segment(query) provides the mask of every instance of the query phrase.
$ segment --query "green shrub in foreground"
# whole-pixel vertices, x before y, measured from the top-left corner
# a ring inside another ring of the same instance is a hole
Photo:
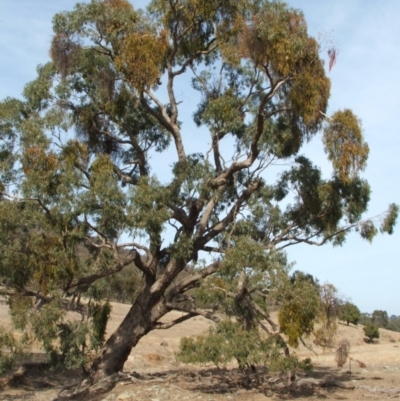
[[[17,358],[22,352],[22,348],[18,341],[15,338],[11,332],[7,330],[0,326],[0,374],[12,369],[15,363]]]
[[[298,362],[297,358],[293,356],[285,357],[282,348],[282,343],[280,338],[275,336],[265,337],[256,329],[247,330],[239,323],[226,320],[221,322],[215,327],[209,329],[207,333],[192,337],[185,337],[181,339],[180,348],[176,358],[183,363],[192,363],[199,364],[212,363],[218,367],[224,366],[231,361],[236,360],[240,369],[256,365],[263,365],[272,370],[291,370],[297,368],[310,370],[311,366],[311,361],[302,364]]]

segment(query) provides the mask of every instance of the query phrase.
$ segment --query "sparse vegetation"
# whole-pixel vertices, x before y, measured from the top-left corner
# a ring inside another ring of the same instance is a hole
[[[364,325],[372,322],[379,327],[398,332],[400,332],[400,316],[392,315],[389,318],[386,311],[380,310],[374,310],[373,314],[365,313],[361,313],[359,322]]]
[[[335,354],[335,360],[337,364],[338,367],[343,367],[347,360],[349,356],[350,348],[350,344],[348,340],[346,339],[342,339],[339,343],[336,349]]]

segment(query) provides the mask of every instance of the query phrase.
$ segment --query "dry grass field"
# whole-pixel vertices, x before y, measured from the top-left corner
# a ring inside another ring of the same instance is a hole
[[[332,378],[354,386],[353,390],[333,387],[304,388],[304,391],[260,392],[260,390],[247,390],[240,386],[232,386],[227,379],[233,375],[235,370],[218,372],[212,365],[202,367],[182,365],[176,361],[175,356],[181,337],[201,333],[213,324],[201,317],[197,317],[167,330],[157,330],[144,337],[133,351],[124,368],[124,373],[133,373],[131,381],[122,379],[109,394],[104,394],[96,400],[111,401],[149,401],[182,400],[217,401],[227,400],[248,401],[260,401],[286,399],[307,400],[379,400],[400,397],[400,393],[396,394],[378,393],[382,389],[391,390],[400,388],[400,333],[380,329],[381,338],[373,344],[367,344],[364,340],[364,334],[361,326],[356,327],[339,324],[338,340],[347,339],[351,345],[350,355],[353,359],[351,366],[348,361],[343,368],[337,368],[333,351],[327,351],[315,346],[312,351],[302,346],[295,351],[300,358],[311,357],[315,368],[314,372],[309,375],[315,378]],[[72,372],[52,372],[35,369],[22,381],[14,387],[4,384],[0,389],[0,400],[54,400],[62,386],[72,383],[78,376]],[[108,333],[112,333],[128,311],[129,305],[113,303],[112,315],[108,327]],[[0,320],[5,326],[9,325],[7,305],[0,305]],[[163,321],[178,317],[179,312],[171,312]],[[363,362],[367,367],[360,367],[356,360]],[[72,312],[69,317],[75,318]]]

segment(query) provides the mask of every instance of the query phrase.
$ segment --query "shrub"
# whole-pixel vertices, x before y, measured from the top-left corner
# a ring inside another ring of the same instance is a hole
[[[180,344],[180,349],[177,355],[177,359],[184,363],[194,363],[203,364],[211,362],[218,367],[224,366],[231,361],[235,359],[242,371],[251,366],[262,365],[267,365],[273,371],[286,371],[294,369],[312,369],[311,361],[307,361],[300,364],[295,356],[286,357],[281,353],[283,344],[279,337],[272,336],[268,338],[261,335],[257,328],[248,330],[242,327],[240,323],[228,320],[224,320],[214,327],[210,328],[206,333],[193,337],[182,337]]]
[[[380,337],[379,328],[374,323],[370,322],[365,325],[364,329],[363,329],[365,334],[369,339],[372,342],[375,338],[379,338]]]
[[[348,340],[344,339],[339,342],[339,343],[335,353],[335,360],[336,362],[338,367],[343,367],[346,362],[349,355],[350,349],[350,344]]]
[[[22,348],[11,332],[7,330],[0,326],[0,374],[12,369],[18,356],[18,355],[22,353]]]

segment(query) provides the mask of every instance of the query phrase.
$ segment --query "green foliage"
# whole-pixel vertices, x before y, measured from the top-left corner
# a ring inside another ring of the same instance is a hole
[[[216,309],[226,316],[234,317],[242,326],[253,327],[258,326],[258,321],[263,319],[268,312],[270,305],[278,302],[284,283],[287,279],[287,275],[291,265],[287,263],[286,255],[280,252],[271,252],[266,256],[259,244],[248,237],[238,237],[235,247],[230,248],[227,252],[220,273],[203,281],[192,293],[197,305],[203,308]],[[244,291],[238,294],[238,287],[244,285]]]
[[[58,349],[54,349],[50,355],[50,362],[54,365],[61,365],[67,368],[84,368],[89,360],[87,353],[87,336],[89,333],[89,329],[88,325],[81,322],[71,321],[73,322],[65,322],[58,324],[58,336],[60,344]]]
[[[378,310],[374,310],[373,314],[365,313],[361,313],[360,318],[360,323],[364,325],[371,323],[375,324],[379,327],[384,328],[395,331],[400,331],[400,317],[395,315],[389,317],[386,311]]]
[[[370,242],[372,242],[373,238],[376,236],[377,232],[377,230],[375,226],[372,221],[368,221],[363,223],[362,224],[360,227],[360,234],[362,237],[363,238]]]
[[[339,297],[336,289],[332,284],[326,283],[319,286],[320,300],[320,312],[317,320],[320,326],[314,331],[315,343],[323,347],[333,347],[336,341],[337,325],[337,320],[339,316],[342,305],[342,301]]]
[[[281,333],[285,333],[288,338],[288,342],[290,346],[295,347],[299,346],[299,339],[303,336],[307,336],[312,333],[320,311],[320,300],[318,287],[314,281],[305,275],[299,273],[293,276],[291,284],[287,290],[278,316]]]
[[[35,341],[39,342],[47,354],[52,358],[55,351],[55,345],[54,341],[58,338],[59,325],[62,321],[65,314],[64,310],[60,308],[60,304],[56,301],[48,304],[43,305],[40,309],[32,307],[31,300],[18,296],[11,298],[10,307],[10,311],[11,317],[16,328],[24,332],[23,343],[31,344]]]
[[[132,303],[141,282],[141,277],[140,270],[133,265],[128,265],[120,272],[107,278],[104,282],[103,290],[100,298],[103,298],[122,303]]]
[[[32,299],[28,297],[15,296],[10,298],[10,312],[14,327],[24,333],[21,340],[21,344],[15,343],[15,346],[28,346],[39,343],[48,356],[49,362],[53,365],[62,365],[69,368],[84,368],[91,358],[94,351],[98,350],[104,343],[106,326],[111,310],[111,305],[107,302],[102,304],[94,302],[89,303],[87,317],[77,321],[65,321],[65,312],[56,301],[33,309]]]
[[[5,329],[4,327],[0,326],[0,374],[1,374],[12,369],[17,359],[23,352],[23,348],[21,344],[17,341],[12,332]]]
[[[357,176],[359,171],[362,171],[365,167],[369,152],[369,148],[362,136],[361,122],[354,115],[351,110],[345,110],[336,112],[329,120],[328,124],[324,131],[324,141],[325,149],[329,159],[332,163],[335,171],[341,181],[347,183],[355,176]]]
[[[107,302],[103,304],[94,303],[89,305],[88,313],[92,320],[91,343],[91,348],[96,349],[100,348],[103,344],[105,340],[106,327],[111,311],[111,305]]]
[[[283,371],[298,370],[309,372],[313,370],[313,365],[311,359],[307,358],[301,361],[295,356],[287,356],[282,352],[282,348],[287,346],[281,337],[273,335],[271,336],[263,335],[256,329],[248,330],[243,328],[241,324],[228,320],[224,320],[204,334],[193,337],[182,337],[179,351],[176,358],[183,363],[191,363],[200,364],[213,363],[218,367],[224,366],[228,363],[235,359],[238,364],[239,368],[243,370],[252,366],[262,365],[267,366],[270,371]]]
[[[385,217],[382,223],[381,228],[381,232],[388,232],[386,233],[391,234],[393,233],[393,229],[398,216],[399,210],[399,206],[395,204],[390,204],[389,207],[389,211],[387,215]]]
[[[33,304],[32,299],[28,297],[17,296],[9,297],[9,313],[11,317],[14,327],[18,330],[24,330],[28,322],[29,317],[32,310]]]
[[[388,328],[390,330],[400,332],[400,316],[392,315],[391,315],[389,319],[389,323]]]
[[[132,195],[132,203],[129,209],[130,213],[128,217],[134,225],[136,229],[143,230],[151,235],[155,235],[159,234],[163,224],[170,217],[170,213],[165,204],[165,198],[167,194],[165,190],[155,178],[151,178],[143,177],[135,188]]]
[[[327,283],[320,285],[316,279],[311,275],[299,271],[295,271],[290,278],[288,285],[283,290],[280,301],[280,307],[278,317],[281,332],[287,335],[289,345],[293,347],[297,347],[302,337],[307,337],[313,334],[315,344],[325,347],[332,347],[336,339],[337,325],[336,321],[339,314],[342,302],[338,295],[335,287],[331,284]],[[314,327],[318,324],[317,328]]]
[[[356,305],[349,302],[346,302],[341,308],[339,316],[340,319],[347,322],[347,326],[350,323],[357,325],[360,319],[361,315],[361,313],[359,309]]]
[[[389,318],[387,312],[382,310],[374,310],[372,314],[371,319],[372,323],[381,328],[387,328],[389,324]]]
[[[366,325],[367,323],[372,321],[371,316],[371,314],[367,313],[361,313],[359,323],[363,325]]]
[[[79,367],[85,369],[88,362],[90,362],[94,352],[98,351],[104,343],[105,339],[106,326],[111,312],[111,305],[107,302],[102,304],[94,302],[88,304],[88,318],[83,321],[70,321],[59,323],[57,327],[59,331],[58,336],[60,343],[59,347],[55,348],[52,354],[54,364],[61,364],[68,368],[74,368]]]
[[[225,365],[235,359],[241,369],[253,365],[267,364],[273,370],[281,369],[288,370],[292,369],[297,360],[285,360],[281,353],[281,345],[277,339],[273,337],[267,338],[262,337],[258,329],[248,330],[244,329],[239,323],[226,320],[221,322],[214,327],[210,328],[207,333],[193,337],[182,337],[180,344],[180,349],[177,355],[178,360],[185,363],[196,363],[203,364],[211,362],[219,367]]]
[[[305,359],[300,361],[299,364],[299,369],[307,373],[309,373],[313,371],[314,370],[314,366],[313,366],[311,358],[305,358]]]
[[[369,339],[372,342],[375,338],[379,338],[380,336],[379,327],[373,323],[372,322],[368,322],[363,329],[363,330],[365,334]]]

